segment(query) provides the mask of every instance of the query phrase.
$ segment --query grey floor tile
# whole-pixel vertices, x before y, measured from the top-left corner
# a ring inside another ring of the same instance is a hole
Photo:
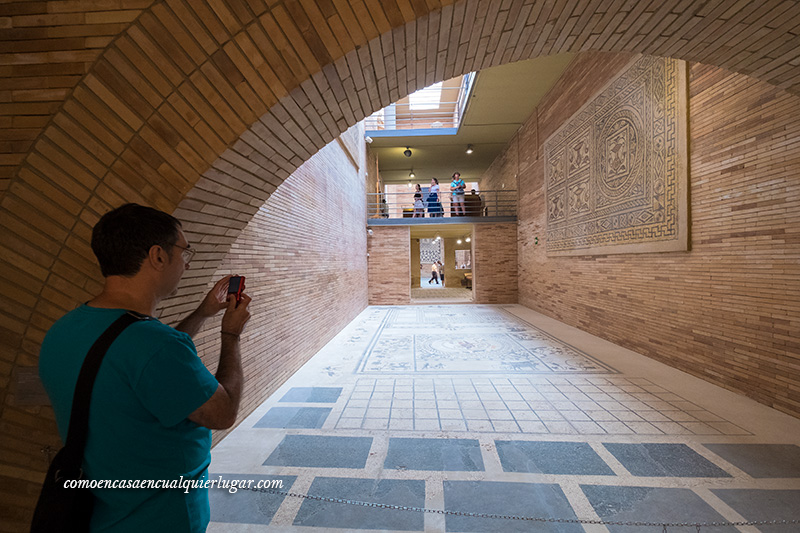
[[[362,506],[313,500],[304,500],[293,522],[297,526],[306,526],[324,528],[365,529],[417,531],[424,530],[424,514],[418,512]],[[425,507],[425,482],[420,480],[379,480],[324,477],[316,477],[309,488],[308,495],[411,507]]]
[[[274,466],[282,466],[344,468],[364,468],[372,442],[372,437],[341,437],[306,435],[287,435],[263,464]]]
[[[306,407],[288,407],[278,406],[270,409],[253,427],[258,428],[304,428],[309,429],[322,427],[332,409],[328,408]]]
[[[513,472],[576,475],[614,475],[613,471],[597,454],[588,443],[576,442],[513,441],[495,441],[497,451],[504,471]]]
[[[440,424],[438,419],[414,419],[415,430],[422,431],[437,431],[441,429]]]
[[[278,508],[284,500],[285,496],[270,493],[239,489],[232,493],[229,489],[209,488],[209,495],[212,522],[251,524],[269,524]],[[237,474],[229,474],[209,473],[209,480],[217,480],[220,476],[225,480],[253,480],[252,488],[255,488],[257,482],[261,480],[268,481],[282,481],[282,487],[270,485],[278,490],[289,491],[296,478],[295,476],[272,476]]]
[[[320,403],[335,403],[338,399],[342,391],[342,387],[293,387],[281,398],[280,402],[297,402]],[[369,398],[370,393],[361,393],[362,397]],[[352,397],[355,398],[358,393],[354,393]]]
[[[445,509],[464,512],[537,517],[577,518],[558,484],[548,484],[476,481],[444,481]],[[447,515],[446,520],[446,532],[479,532],[483,533],[498,532],[506,533],[536,531],[566,533],[576,533],[585,531],[581,526],[574,524],[534,523],[527,521]]]
[[[496,432],[517,433],[521,431],[520,427],[516,421],[502,420],[492,420],[491,422]]]
[[[548,431],[546,426],[542,422],[529,420],[518,420],[517,423],[523,433],[547,433]]]
[[[643,522],[696,523],[725,522],[724,518],[690,489],[674,488],[631,487],[581,485],[582,490],[601,519],[616,522],[639,521]],[[610,533],[621,533],[661,531],[660,527],[608,525]],[[702,533],[733,533],[739,530],[734,527],[705,527],[701,528]],[[669,533],[696,533],[696,527],[668,527]]]
[[[745,489],[711,489],[713,493],[749,521],[795,520],[800,521],[800,490],[767,490]],[[797,533],[800,529],[800,523],[764,526],[760,529],[766,533]]]
[[[704,444],[704,446],[713,452],[754,478],[800,478],[800,447],[793,445],[769,444]]]
[[[577,432],[573,426],[565,421],[551,421],[542,419],[547,428],[550,433],[557,434],[576,434]]]
[[[384,465],[385,469],[398,469],[444,471],[483,471],[484,467],[478,440],[468,439],[399,438],[391,438],[386,459]]]
[[[637,444],[615,443],[603,443],[606,448],[633,476],[660,477],[731,477],[729,474],[684,444],[658,443]]]

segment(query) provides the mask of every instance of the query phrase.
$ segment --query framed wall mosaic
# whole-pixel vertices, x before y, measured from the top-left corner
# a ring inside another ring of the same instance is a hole
[[[688,111],[686,65],[684,61],[648,56],[643,56],[635,60],[618,76],[592,98],[544,143],[547,219],[547,255],[589,255],[683,251],[688,249],[689,235],[687,117]]]

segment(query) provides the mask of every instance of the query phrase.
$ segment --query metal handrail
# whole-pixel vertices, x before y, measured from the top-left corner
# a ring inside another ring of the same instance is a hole
[[[464,215],[457,214],[456,206],[453,202],[452,193],[448,190],[438,192],[438,203],[430,201],[429,192],[422,191],[422,207],[415,207],[415,190],[410,190],[406,192],[386,193],[367,193],[367,206],[368,218],[432,218],[464,216],[489,217],[513,217],[517,215],[517,191],[509,189],[479,191],[475,196],[468,192],[464,195]]]

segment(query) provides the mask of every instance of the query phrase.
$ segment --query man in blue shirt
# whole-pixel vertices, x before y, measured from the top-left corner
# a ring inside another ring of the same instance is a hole
[[[207,479],[212,429],[227,429],[235,423],[243,382],[238,338],[249,318],[249,297],[243,294],[239,302],[227,295],[228,276],[217,282],[195,311],[173,329],[154,318],[133,323],[112,344],[102,362],[91,396],[88,437],[84,455],[84,470],[90,480],[156,481],[162,483],[182,478],[198,483]],[[104,215],[94,228],[91,243],[106,282],[100,294],[58,320],[46,335],[40,351],[39,373],[52,402],[61,439],[66,440],[75,385],[84,359],[91,345],[126,309],[152,317],[160,300],[174,293],[194,253],[177,219],[163,212],[135,204],[126,204]],[[152,488],[92,489],[95,500],[91,523],[91,531],[137,532],[146,531],[200,532],[206,530],[210,517],[207,488]],[[215,376],[201,363],[192,339],[206,320],[222,310],[220,360]]]
[[[465,183],[461,178],[459,172],[455,172],[452,177],[450,188],[452,195],[452,203],[455,211],[454,216],[464,216],[465,214],[464,200],[465,194]]]

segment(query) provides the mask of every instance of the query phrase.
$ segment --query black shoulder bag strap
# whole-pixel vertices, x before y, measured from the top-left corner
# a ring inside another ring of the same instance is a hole
[[[128,326],[140,320],[146,320],[151,317],[131,311],[127,311],[108,327],[95,342],[90,349],[84,361],[75,387],[65,448],[66,459],[80,468],[88,435],[89,409],[94,384],[102,362],[109,348],[116,339]]]
[[[83,479],[82,463],[88,432],[90,402],[94,384],[103,359],[111,345],[126,328],[135,322],[149,319],[149,316],[127,311],[109,326],[92,345],[82,365],[75,387],[66,443],[50,464],[33,517],[31,531],[36,533],[58,531],[80,532],[88,531],[93,502],[89,488],[68,488],[64,486],[66,481]]]

